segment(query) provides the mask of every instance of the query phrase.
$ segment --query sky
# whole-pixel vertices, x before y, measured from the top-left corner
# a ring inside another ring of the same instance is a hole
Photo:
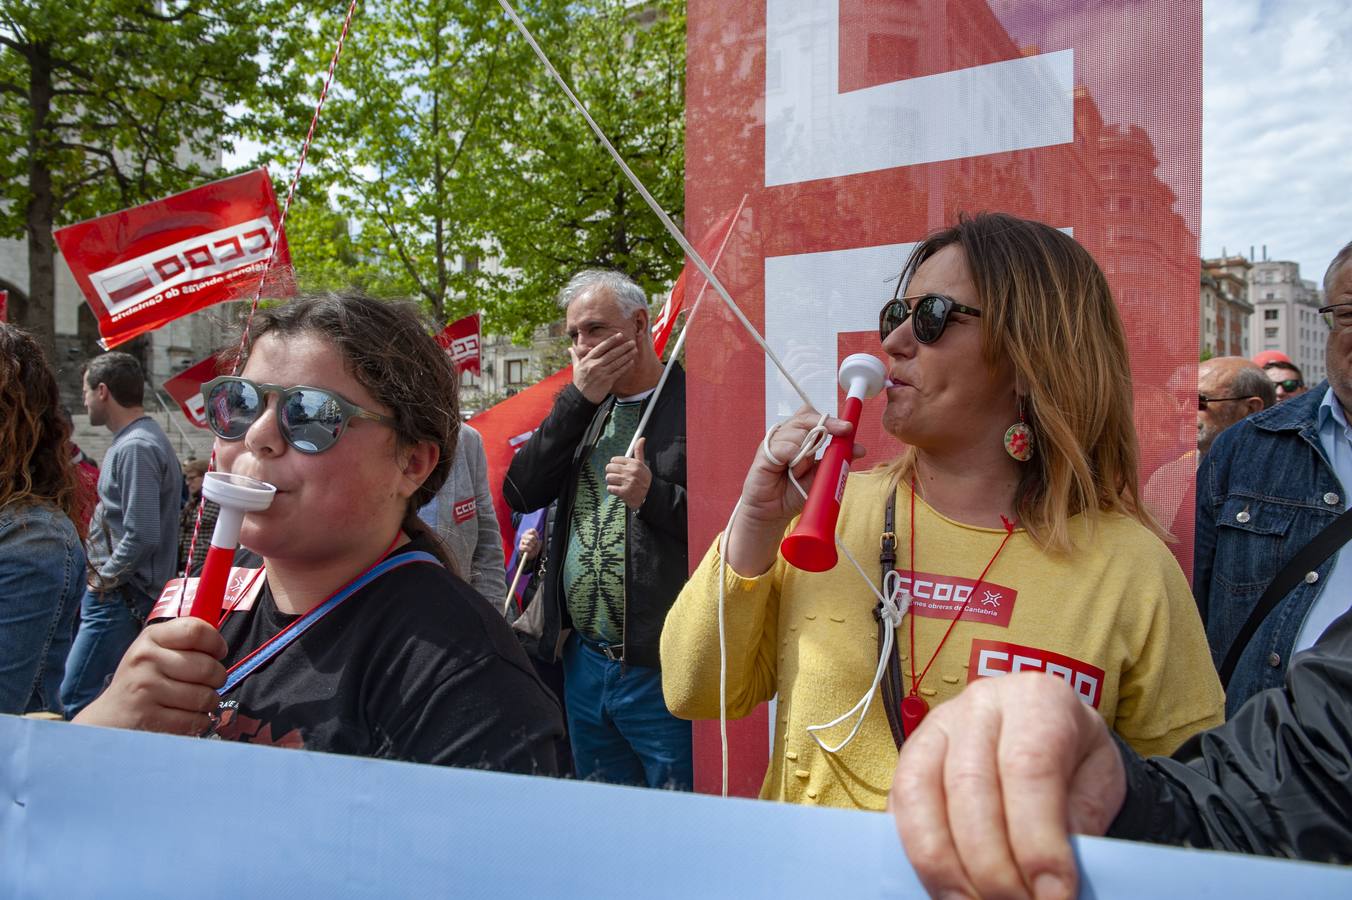
[[[1204,257],[1220,256],[1221,251],[1248,253],[1251,244],[1259,258],[1266,243],[1269,258],[1299,261],[1303,278],[1319,281],[1336,251],[1352,239],[1352,45],[1352,4],[1345,0],[1204,0],[1203,165],[1201,252]]]
[[[1203,0],[1203,165],[1200,251],[1203,258],[1254,251],[1259,259],[1266,244],[1268,258],[1298,261],[1303,278],[1319,281],[1334,253],[1352,238],[1352,52],[1352,0]],[[258,145],[244,142],[224,157],[227,167],[247,163],[258,150]]]

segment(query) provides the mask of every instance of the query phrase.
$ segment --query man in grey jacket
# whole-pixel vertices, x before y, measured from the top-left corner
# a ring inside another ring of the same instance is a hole
[[[504,606],[507,591],[504,555],[499,527],[488,481],[487,464],[481,436],[469,425],[462,425],[459,432],[454,460],[446,483],[432,502],[419,511],[419,515],[443,540],[457,565],[458,574],[499,610]]]
[[[127,353],[109,352],[90,360],[84,374],[84,401],[93,425],[107,427],[115,436],[99,471],[98,498],[88,537],[89,583],[81,604],[81,623],[69,656],[60,694],[67,716],[72,717],[99,694],[138,632],[164,585],[175,574],[183,480],[178,459],[161,427],[143,411],[144,373],[138,361]]]

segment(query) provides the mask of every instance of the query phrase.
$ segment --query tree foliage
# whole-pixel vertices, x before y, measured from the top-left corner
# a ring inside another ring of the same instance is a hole
[[[291,112],[293,91],[268,72],[266,60],[285,57],[281,36],[302,7],[273,0],[239,3],[202,0],[5,0],[0,15],[0,237],[28,237],[29,291],[14,304],[15,320],[32,330],[51,350],[54,327],[54,227],[192,187],[214,173],[225,138],[244,129],[265,127],[265,116]]]
[[[627,271],[653,292],[667,287],[681,266],[680,254],[541,66],[494,0],[375,0],[364,6],[348,43],[315,152],[310,194],[318,188],[336,213],[349,220],[356,279],[378,293],[402,293],[420,298],[435,317],[448,321],[482,308],[490,331],[523,335],[558,316],[550,299],[566,278],[581,267],[613,267]],[[683,199],[684,4],[666,0],[636,6],[619,0],[538,0],[521,11],[543,46],[621,152],[666,208],[679,217]],[[302,283],[308,268],[335,269],[339,258],[304,254],[338,246],[309,240],[310,221],[299,219],[288,229]]]

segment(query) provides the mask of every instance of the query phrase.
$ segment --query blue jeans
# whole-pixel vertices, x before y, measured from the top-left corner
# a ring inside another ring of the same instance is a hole
[[[71,650],[61,688],[61,698],[67,717],[73,717],[100,694],[142,626],[153,605],[153,598],[128,585],[124,585],[100,594],[87,588],[81,600],[81,622]],[[128,604],[129,599],[140,618],[134,617]]]
[[[689,791],[693,789],[692,731],[690,722],[671,715],[664,701],[660,670],[612,661],[574,633],[569,637],[563,653],[565,701],[575,772],[580,779]]]
[[[42,711],[61,712],[60,688],[71,643],[75,612],[84,583],[85,554],[75,527],[66,515],[54,507],[32,504],[11,504],[0,510],[0,713],[17,714]]]

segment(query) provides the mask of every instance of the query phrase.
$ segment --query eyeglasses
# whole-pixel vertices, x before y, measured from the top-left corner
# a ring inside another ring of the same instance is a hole
[[[1341,303],[1323,307],[1317,310],[1330,330],[1340,331],[1347,328],[1352,327],[1352,303]]]
[[[238,441],[244,437],[250,427],[265,412],[268,394],[278,395],[277,416],[280,432],[286,443],[301,453],[320,454],[334,445],[352,419],[361,418],[391,426],[395,425],[393,418],[364,410],[330,390],[300,385],[291,387],[254,382],[237,376],[220,376],[202,385],[208,425],[217,436],[228,441]]]
[[[1251,399],[1252,395],[1226,398],[1210,398],[1203,394],[1199,394],[1199,400],[1198,407],[1199,411],[1206,411],[1209,403],[1227,402],[1231,401]]]
[[[1285,392],[1289,393],[1298,390],[1303,387],[1303,380],[1299,378],[1291,378],[1273,382],[1275,388],[1279,388]]]
[[[933,344],[941,337],[952,313],[956,312],[977,317],[981,316],[981,311],[958,303],[951,298],[940,294],[929,293],[913,297],[895,297],[884,305],[879,315],[880,340],[884,341],[909,318],[913,317],[913,330],[916,338],[920,343]]]

